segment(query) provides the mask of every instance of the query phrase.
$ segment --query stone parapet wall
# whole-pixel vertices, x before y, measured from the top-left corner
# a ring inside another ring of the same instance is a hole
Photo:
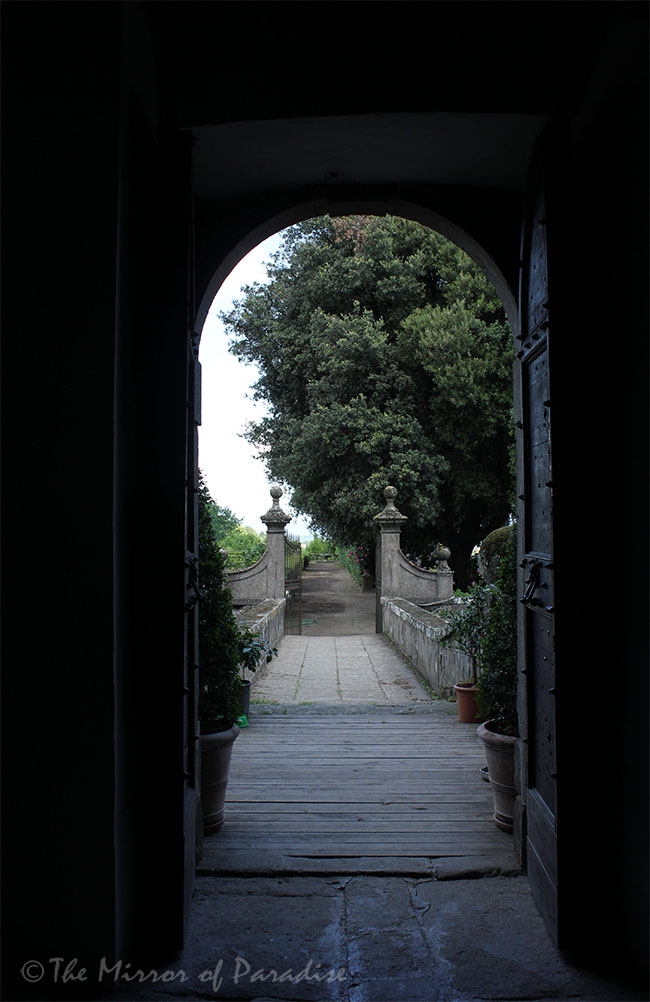
[[[471,659],[463,653],[441,643],[441,639],[447,628],[444,619],[437,615],[401,598],[381,598],[383,631],[407,658],[412,665],[438,696],[445,698],[454,697],[453,685],[457,683],[470,680],[472,676]]]
[[[286,515],[279,506],[279,500],[283,492],[279,486],[274,486],[269,490],[273,500],[272,507],[260,518],[267,526],[267,543],[265,552],[256,563],[246,568],[226,571],[226,576],[235,606],[260,604],[268,600],[285,600],[285,527],[291,520],[290,516]]]
[[[409,602],[417,605],[450,600],[453,595],[453,573],[449,570],[431,570],[422,568],[411,562],[400,548],[393,556],[395,566],[391,574],[392,585],[395,590],[393,594],[397,595]]]
[[[438,563],[435,568],[427,569],[415,564],[405,555],[400,546],[401,529],[408,519],[398,511],[395,505],[397,489],[389,484],[384,491],[386,506],[373,520],[378,529],[376,559],[376,632],[386,632],[382,621],[384,605],[382,600],[397,598],[412,603],[416,606],[427,606],[449,601],[453,595],[453,574],[447,562],[452,553],[446,546],[438,545],[433,555]]]
[[[261,604],[272,594],[274,575],[268,548],[260,559],[253,565],[242,569],[226,571],[226,578],[231,591],[234,606]]]
[[[239,626],[246,627],[254,634],[258,634],[267,641],[270,647],[274,648],[278,647],[284,635],[284,618],[286,599],[267,600],[233,609]],[[252,689],[256,681],[264,677],[269,667],[263,657],[255,673],[245,671],[245,678],[252,680]]]

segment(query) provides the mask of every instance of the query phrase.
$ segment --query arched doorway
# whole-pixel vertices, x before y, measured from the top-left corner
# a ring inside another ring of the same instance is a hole
[[[525,320],[523,333],[514,292],[496,263],[479,243],[458,225],[427,206],[398,199],[381,204],[382,214],[398,215],[429,226],[463,248],[491,280],[500,297],[511,326],[515,345],[514,392],[518,486],[518,547],[520,567],[519,594],[527,593],[519,617],[518,662],[520,666],[520,740],[518,751],[519,792],[516,822],[516,851],[519,862],[531,859],[531,885],[552,934],[557,939],[557,894],[555,792],[557,773],[554,708],[554,624],[550,430],[548,382],[548,279],[544,232],[545,223],[539,201],[544,196],[538,192],[530,220],[524,233],[519,293]],[[204,320],[217,289],[230,270],[234,256],[246,254],[256,242],[293,223],[313,216],[326,205],[330,215],[380,215],[375,199],[352,201],[348,198],[338,205],[333,197],[296,206],[260,223],[254,232],[245,236],[217,268],[207,284],[197,310],[197,329]],[[534,783],[529,783],[526,751],[533,749]],[[527,830],[526,814],[529,793],[534,812],[532,829]],[[523,490],[535,481],[535,490]],[[541,785],[544,796],[535,793]]]

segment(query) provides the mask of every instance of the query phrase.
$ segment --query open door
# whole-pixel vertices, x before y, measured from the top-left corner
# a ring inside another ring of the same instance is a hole
[[[199,664],[198,637],[199,560],[198,547],[198,429],[201,413],[201,370],[198,358],[198,337],[194,335],[188,337],[188,378],[186,494],[186,540],[185,573],[186,577],[184,683],[184,735],[184,808],[183,831],[184,855],[184,927],[187,921],[194,886],[197,856],[201,850],[202,820],[200,814],[200,739],[198,725],[198,686]]]
[[[199,334],[194,330],[195,307],[194,278],[194,228],[193,195],[191,180],[191,162],[194,139],[188,131],[178,137],[186,171],[186,259],[183,271],[186,278],[186,343],[187,353],[185,475],[185,588],[183,714],[183,898],[183,928],[186,928],[194,888],[197,858],[201,853],[202,821],[200,806],[200,735],[198,721],[199,663],[199,603],[198,456],[198,428],[201,422],[201,368],[199,360]]]
[[[527,722],[523,730],[522,774],[525,786],[526,822],[525,852],[529,882],[537,904],[556,943],[558,938],[557,797],[558,773],[556,757],[556,691],[555,638],[551,394],[549,360],[551,347],[551,314],[548,261],[549,223],[542,156],[537,156],[531,174],[522,239],[520,296],[521,330],[518,337],[516,385],[519,393],[518,513],[520,566],[519,583],[518,664],[521,672],[520,707],[525,706]]]

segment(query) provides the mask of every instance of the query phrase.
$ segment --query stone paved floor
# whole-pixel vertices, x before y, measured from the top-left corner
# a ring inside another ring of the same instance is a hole
[[[251,699],[253,703],[269,702],[287,704],[326,703],[331,704],[354,703],[389,705],[415,703],[430,700],[430,695],[407,662],[386,637],[376,634],[365,636],[287,636],[281,641],[278,657],[269,665],[263,678],[254,680]]]
[[[333,875],[327,878],[269,876],[244,879],[198,877],[184,951],[159,968],[158,976],[146,967],[143,982],[104,982],[105,1002],[174,1002],[213,999],[225,1002],[516,1002],[646,1002],[646,989],[622,981],[627,972],[595,973],[560,953],[550,940],[524,877],[500,877],[469,880],[411,879],[400,877],[354,877]]]

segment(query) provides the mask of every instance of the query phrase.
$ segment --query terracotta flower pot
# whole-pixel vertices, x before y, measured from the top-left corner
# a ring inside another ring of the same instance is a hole
[[[230,762],[233,744],[240,732],[236,723],[229,729],[201,735],[201,801],[203,813],[203,829],[205,833],[217,831],[222,825],[224,820],[224,809]]]
[[[516,794],[514,779],[514,754],[517,738],[512,736],[500,734],[490,729],[491,720],[480,724],[477,732],[484,745],[490,785],[492,790],[494,803],[494,820],[498,827],[507,832],[513,832],[513,811]]]
[[[459,721],[469,723],[479,723],[479,718],[477,709],[476,698],[477,688],[471,683],[458,683],[453,686],[457,696],[457,702]]]

